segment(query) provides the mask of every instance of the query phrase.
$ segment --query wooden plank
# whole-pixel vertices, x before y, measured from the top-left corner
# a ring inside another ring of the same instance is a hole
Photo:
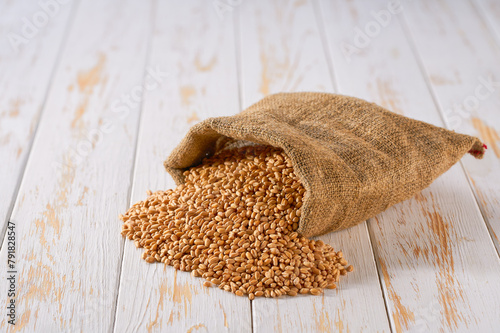
[[[241,32],[242,102],[246,107],[269,93],[285,91],[334,91],[314,13],[312,1],[297,1],[293,2],[279,1],[248,1],[241,4],[239,19],[239,28]],[[337,250],[342,249],[347,259],[355,268],[355,272],[342,280],[337,290],[326,290],[323,296],[316,297],[310,296],[282,297],[276,300],[259,298],[252,301],[253,313],[253,329],[257,332],[297,332],[390,331],[382,294],[365,222],[351,229],[319,237],[325,242],[330,244]]]
[[[393,331],[492,331],[499,325],[498,296],[500,281],[500,265],[493,245],[462,168],[457,164],[416,197],[388,209],[368,223],[386,298]],[[372,1],[368,7],[362,0],[347,3],[340,1],[322,1],[321,6],[334,67],[340,92],[373,101],[401,114],[442,126],[442,121],[418,64],[399,22],[400,13],[389,14],[390,1]],[[436,10],[435,16],[428,13],[420,18],[422,28],[438,22],[442,12]],[[479,167],[483,162],[466,155],[463,161]],[[461,49],[450,48],[451,54],[461,54]],[[436,32],[426,31],[427,40]],[[443,37],[434,43],[445,45]],[[448,64],[453,62],[447,57]]]
[[[278,0],[269,2],[260,1],[256,4],[250,4],[242,3],[239,9],[241,13],[240,31],[241,57],[242,64],[241,68],[242,78],[241,82],[243,107],[247,107],[270,93],[289,91],[333,91],[333,86],[328,66],[324,56],[320,38],[314,19],[310,1],[295,1],[291,2]]]
[[[110,331],[113,323],[122,240],[118,235],[121,223],[116,216],[128,206],[127,191],[130,185],[139,110],[133,97],[126,108],[123,94],[132,94],[143,80],[151,18],[150,1],[82,1],[68,35],[68,42],[58,64],[19,192],[19,196],[12,214],[12,221],[16,224],[17,242],[17,321],[15,327],[2,321],[2,331],[17,332],[89,331],[94,332]],[[7,280],[2,278],[0,286],[4,291],[8,289]],[[7,304],[6,293],[1,292],[0,304]],[[5,245],[1,252],[2,261],[6,262]]]
[[[51,7],[49,16],[37,3],[30,1],[3,2],[0,5],[0,162],[0,183],[2,187],[0,194],[0,235],[4,236],[6,224],[16,197],[19,183],[21,179],[44,101],[49,85],[54,66],[63,40],[65,28],[67,26],[73,4],[60,5]],[[33,24],[33,17],[46,15],[48,22],[43,26],[31,28],[29,24]],[[24,19],[31,23],[26,23]]]
[[[466,170],[477,200],[499,253],[500,253],[500,181],[498,174],[500,167],[500,117],[498,112],[500,105],[500,69],[497,62],[500,57],[500,45],[494,34],[472,5],[468,2],[457,2],[443,1],[438,3],[419,6],[412,4],[407,14],[408,25],[422,60],[423,67],[429,78],[430,84],[449,128],[464,133],[480,137],[488,146],[488,150],[480,164],[470,159],[464,159],[463,164]],[[423,16],[432,18],[430,25],[424,25],[420,20]],[[489,9],[491,16],[499,13]],[[498,33],[498,22],[494,27]],[[446,37],[447,43],[440,42]],[[438,15],[437,11],[441,11],[443,15]],[[453,53],[453,62],[449,59]],[[434,38],[427,38],[430,34]],[[459,52],[456,56],[455,49]]]
[[[493,0],[475,0],[473,2],[478,11],[482,21],[494,32],[497,42],[497,44],[500,44],[500,2]]]
[[[136,168],[133,182],[132,203],[145,199],[147,190],[165,190],[176,186],[163,167],[163,162],[171,151],[180,141],[190,127],[199,121],[208,117],[235,114],[239,109],[235,42],[231,14],[220,18],[212,3],[200,0],[187,3],[172,1],[160,1],[155,11],[155,30],[149,62],[149,67],[158,67],[169,74],[161,89],[146,92],[137,151]],[[216,288],[206,288],[202,286],[204,279],[192,277],[189,273],[177,271],[172,267],[161,264],[149,264],[141,259],[142,249],[136,249],[132,242],[126,241],[121,282],[117,308],[115,332],[137,331],[162,332],[168,331],[177,332],[195,331],[222,332],[228,331],[241,332],[251,332],[250,300],[243,298]]]

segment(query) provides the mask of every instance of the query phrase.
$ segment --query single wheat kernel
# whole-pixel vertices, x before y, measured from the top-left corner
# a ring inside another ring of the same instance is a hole
[[[309,292],[313,295],[319,295],[321,294],[321,290],[320,289],[312,288]]]

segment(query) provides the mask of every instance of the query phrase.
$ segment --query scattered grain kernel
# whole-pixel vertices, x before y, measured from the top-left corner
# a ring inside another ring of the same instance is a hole
[[[124,222],[121,232],[122,236],[133,241],[136,246],[144,249],[143,259],[149,263],[161,262],[183,271],[191,271],[192,276],[205,278],[203,285],[209,288],[214,284],[223,290],[232,292],[239,296],[247,294],[250,300],[261,297],[295,296],[299,293],[317,295],[323,293],[323,288],[334,289],[341,276],[353,271],[341,251],[335,252],[331,246],[321,241],[309,240],[296,232],[301,215],[302,200],[305,191],[288,158],[280,149],[266,146],[249,146],[241,148],[223,150],[184,172],[185,183],[172,190],[152,192],[148,191],[146,200],[136,203],[124,214],[118,217]]]
[[[321,290],[320,289],[312,288],[309,292],[313,295],[319,295],[321,294]]]

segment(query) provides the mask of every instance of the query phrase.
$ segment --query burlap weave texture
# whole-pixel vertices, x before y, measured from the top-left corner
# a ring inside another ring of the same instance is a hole
[[[308,237],[339,230],[355,225],[412,196],[428,186],[440,175],[447,170],[468,152],[481,159],[485,150],[479,139],[451,131],[393,113],[375,104],[357,98],[334,94],[305,92],[301,93],[282,93],[268,96],[235,116],[209,118],[193,126],[164,163],[166,169],[178,184],[183,183],[183,170],[200,163],[205,156],[214,154],[228,139],[243,140],[282,148],[293,162],[295,171],[300,178],[306,190],[298,232]]]

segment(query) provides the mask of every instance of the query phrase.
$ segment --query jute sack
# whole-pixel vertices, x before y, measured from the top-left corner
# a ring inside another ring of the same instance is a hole
[[[393,113],[375,104],[356,98],[333,94],[307,93],[282,93],[268,96],[235,116],[209,118],[193,126],[164,163],[166,169],[178,184],[183,183],[183,171],[222,149],[228,140],[242,140],[281,148],[292,160],[295,172],[300,178],[306,190],[298,232],[307,237],[319,235],[353,226],[418,193],[449,168],[468,152],[477,158],[483,157],[485,147],[477,138],[457,133]]]

